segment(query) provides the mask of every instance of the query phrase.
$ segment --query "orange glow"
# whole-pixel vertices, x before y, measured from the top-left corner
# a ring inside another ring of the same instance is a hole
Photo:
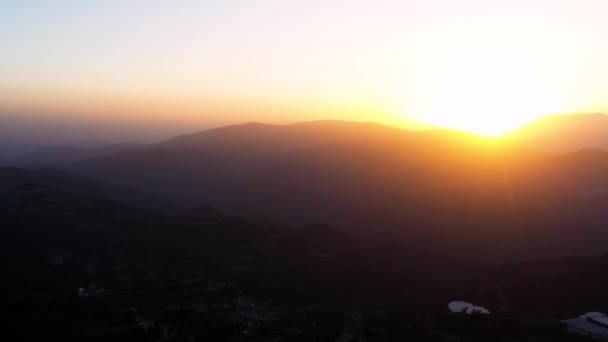
[[[544,26],[538,28],[540,22],[521,19],[514,26],[510,20],[493,19],[477,19],[469,22],[448,22],[438,31],[426,32],[421,39],[421,46],[409,59],[410,66],[406,81],[408,94],[397,106],[409,118],[432,125],[462,130],[488,136],[496,136],[545,115],[580,110],[585,104],[594,103],[589,95],[595,92],[585,87],[593,82],[583,73],[585,61],[600,71],[601,67],[595,57],[584,61],[578,53],[588,42],[582,39],[570,50],[563,50],[563,41],[571,39],[575,30],[569,29],[562,24],[543,22]],[[550,35],[560,35],[562,39],[547,39]],[[453,32],[446,34],[448,28]]]
[[[73,6],[68,2],[52,11],[32,4],[13,4],[0,14],[6,26],[0,69],[0,112],[63,112],[94,117],[125,117],[164,121],[219,120],[228,123],[259,121],[279,123],[323,119],[373,121],[405,127],[416,125],[444,127],[494,136],[546,114],[607,111],[608,47],[604,39],[608,34],[604,20],[608,4],[590,0],[567,0],[557,4],[548,0],[529,1],[517,0],[492,4],[479,0],[451,2],[421,1],[373,1],[347,7],[345,2],[331,0],[297,4],[278,1],[262,6],[245,2],[233,5],[198,3],[127,5],[121,3]]]

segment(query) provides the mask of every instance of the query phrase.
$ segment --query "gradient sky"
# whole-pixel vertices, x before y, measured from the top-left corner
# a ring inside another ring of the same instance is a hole
[[[499,1],[483,0],[357,1],[319,0],[200,1],[186,0],[168,1],[144,0],[68,1],[0,1],[0,112],[37,118],[94,121],[172,123],[181,129],[192,128],[192,123],[210,126],[241,121],[288,122],[330,118],[375,121],[407,125],[415,122],[475,130],[473,120],[481,128],[501,128],[553,112],[608,111],[608,0],[519,0]]]

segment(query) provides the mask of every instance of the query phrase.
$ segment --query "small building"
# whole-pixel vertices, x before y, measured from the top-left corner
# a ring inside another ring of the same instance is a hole
[[[470,303],[462,301],[453,301],[448,304],[449,309],[452,313],[471,314],[476,314],[489,315],[490,311],[485,308],[480,306],[476,306]]]
[[[559,321],[566,326],[569,331],[580,335],[587,336],[599,341],[608,341],[608,316],[602,313],[596,312],[590,312],[575,318]]]

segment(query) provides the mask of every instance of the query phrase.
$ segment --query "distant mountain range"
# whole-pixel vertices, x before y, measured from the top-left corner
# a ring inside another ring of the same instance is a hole
[[[161,200],[160,198],[125,186],[116,186],[112,185],[85,177],[72,174],[63,171],[50,169],[26,169],[10,167],[0,167],[0,192],[8,191],[16,187],[26,184],[34,185],[36,184],[45,186],[57,191],[62,191],[77,194],[85,194],[91,196],[96,196],[102,198],[111,199],[140,207],[162,209],[169,209],[174,207],[170,201]]]
[[[590,148],[608,150],[608,115],[599,113],[595,114],[578,114],[552,115],[541,118],[519,128],[506,135],[506,138],[513,141],[544,152],[553,153],[560,153],[573,152],[581,149]]]
[[[120,152],[130,150],[136,150],[145,148],[146,144],[115,144],[103,145],[99,147],[78,147],[66,145],[50,146],[38,148],[30,152],[24,153],[7,160],[4,164],[9,163],[16,166],[51,166],[107,156]]]
[[[602,229],[608,218],[601,208],[608,199],[607,180],[603,170],[608,154],[601,151],[585,151],[553,157],[528,146],[528,141],[508,142],[492,141],[469,134],[442,130],[411,132],[377,124],[333,121],[319,121],[282,126],[253,123],[225,127],[177,137],[139,150],[129,150],[103,157],[63,165],[66,170],[115,184],[123,184],[162,196],[185,207],[208,203],[227,211],[248,216],[259,221],[294,225],[317,222],[323,222],[375,238],[396,238],[446,253],[475,256],[480,254],[509,259],[515,256],[556,255],[604,252],[608,236]]]
[[[224,127],[176,137],[160,143],[148,145],[116,145],[95,149],[59,149],[34,153],[22,159],[35,165],[46,160],[69,172],[100,180],[108,184],[122,184],[186,208],[208,203],[227,212],[247,216],[259,222],[293,225],[322,222],[374,239],[398,239],[437,253],[475,258],[481,255],[502,260],[552,255],[595,254],[606,252],[608,215],[603,208],[608,204],[608,153],[596,148],[602,146],[601,126],[608,120],[603,114],[571,116],[554,116],[539,120],[506,135],[504,139],[490,140],[470,134],[445,130],[407,131],[374,123],[361,123],[338,121],[315,121],[282,126],[252,123]],[[123,195],[90,187],[89,193],[120,200]],[[575,139],[584,127],[594,127],[584,141]],[[142,203],[142,196],[130,194],[129,203]],[[571,151],[555,156],[557,151]]]

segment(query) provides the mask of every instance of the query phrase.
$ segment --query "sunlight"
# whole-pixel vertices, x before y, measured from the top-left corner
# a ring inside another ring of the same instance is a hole
[[[542,116],[571,109],[576,101],[576,92],[572,90],[575,60],[555,42],[537,43],[538,38],[526,38],[525,33],[511,32],[473,33],[466,29],[452,37],[436,38],[434,44],[427,44],[413,54],[407,76],[409,80],[407,104],[403,104],[401,111],[420,122],[434,126],[462,130],[488,136],[495,136]]]
[[[550,79],[546,79],[532,63],[501,51],[485,50],[450,59],[449,63],[441,65],[428,65],[429,69],[419,87],[419,96],[421,104],[416,114],[426,123],[438,126],[464,130],[485,135],[497,135],[539,117],[562,109],[554,94],[559,92],[551,83]]]

